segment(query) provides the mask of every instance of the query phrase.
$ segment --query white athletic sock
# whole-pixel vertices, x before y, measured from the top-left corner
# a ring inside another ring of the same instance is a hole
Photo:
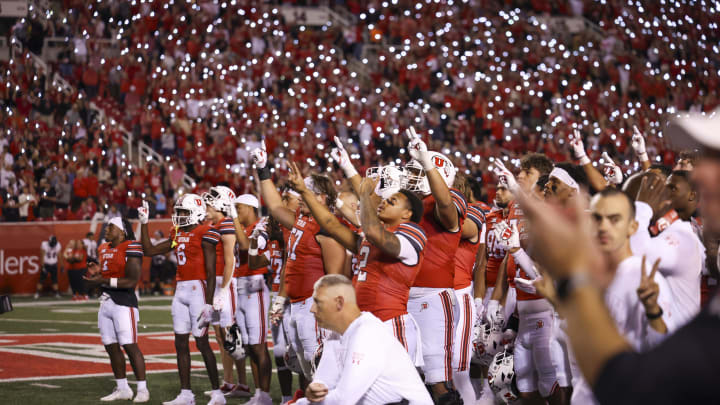
[[[189,396],[194,397],[192,390],[186,389],[181,389],[181,395],[185,396]]]
[[[128,389],[130,388],[128,384],[127,378],[122,378],[124,379],[116,379],[117,387],[120,389]]]
[[[146,380],[141,380],[137,381],[137,390],[139,391],[143,390],[147,390],[147,385]]]
[[[283,394],[281,401],[281,403],[284,403],[289,401],[294,397],[290,396],[284,396]]]
[[[223,394],[220,389],[215,389],[217,390],[212,390],[212,394],[210,395],[219,396],[223,396]]]

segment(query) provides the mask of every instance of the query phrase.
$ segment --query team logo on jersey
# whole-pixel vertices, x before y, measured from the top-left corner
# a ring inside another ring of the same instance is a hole
[[[352,357],[352,364],[356,364],[359,365],[361,361],[364,357],[364,354],[362,353],[353,352]]]
[[[543,320],[538,320],[536,323],[536,329],[539,329],[543,328],[544,324]]]

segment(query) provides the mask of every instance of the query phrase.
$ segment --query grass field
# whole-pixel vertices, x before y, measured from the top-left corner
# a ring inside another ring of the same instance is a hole
[[[48,298],[35,301],[29,298],[13,297],[14,311],[0,315],[0,403],[8,405],[57,404],[98,404],[99,398],[110,393],[115,385],[108,358],[101,343],[97,326],[97,310],[100,304],[95,300],[75,303],[67,298],[60,299]],[[179,382],[176,366],[170,309],[171,297],[142,297],[140,301],[139,344],[145,355],[148,372],[147,380],[151,396],[150,403],[157,404],[173,399],[179,392]],[[191,382],[197,404],[204,404],[210,399],[203,394],[210,386],[201,357],[191,342],[193,372]],[[280,403],[280,393],[276,375],[273,370],[271,393],[274,403]],[[129,383],[134,386],[134,376],[127,362]],[[248,400],[228,398],[228,403],[243,403]],[[248,361],[248,385],[254,390]],[[218,368],[222,367],[218,353]],[[297,377],[293,388],[297,388]]]

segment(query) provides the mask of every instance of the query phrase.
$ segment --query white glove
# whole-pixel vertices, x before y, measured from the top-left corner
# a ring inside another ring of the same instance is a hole
[[[519,232],[515,223],[511,226],[505,221],[501,221],[496,223],[493,229],[495,236],[497,242],[503,249],[508,250],[516,248],[520,248],[520,243]]]
[[[515,277],[514,281],[517,289],[525,292],[531,294],[537,294],[537,291],[533,283],[541,277],[539,276],[534,280],[530,280],[519,277]]]
[[[148,223],[149,219],[149,206],[147,201],[143,200],[142,205],[142,206],[137,209],[138,213],[138,218],[141,224],[144,225]]]
[[[257,169],[265,168],[267,164],[267,153],[265,143],[263,139],[261,148],[256,148],[249,153]]]
[[[243,345],[237,345],[235,349],[232,353],[230,353],[231,357],[236,360],[242,360],[246,357],[246,353],[245,349]]]
[[[575,159],[578,160],[580,165],[583,166],[591,163],[590,159],[587,156],[582,137],[579,131],[575,129],[573,130],[573,134],[568,137],[573,153]]]
[[[482,298],[475,298],[474,301],[476,309],[476,312],[477,318],[481,318],[483,313],[485,309]]]
[[[341,140],[335,135],[334,140],[336,147],[331,149],[330,153],[332,158],[336,161],[345,174],[346,178],[351,178],[358,174],[358,173],[351,161],[349,155],[345,149],[343,145]]]
[[[229,293],[229,287],[228,286],[224,287],[223,287],[215,294],[213,302],[213,309],[216,311],[221,311],[225,305],[226,298]]]
[[[603,168],[605,176],[608,182],[618,185],[622,183],[623,179],[622,171],[620,167],[616,164],[614,162],[607,152],[603,152],[602,157],[604,159]]]
[[[633,126],[633,135],[631,140],[631,144],[638,158],[642,163],[649,160],[646,150],[645,140],[643,135],[637,127],[638,126]]]
[[[198,327],[203,328],[207,326],[212,322],[213,312],[214,312],[213,305],[208,304],[204,304],[203,308],[198,318]]]
[[[494,159],[494,167],[492,169],[496,176],[497,176],[503,181],[507,184],[509,190],[514,194],[518,193],[520,188],[513,174],[508,170],[504,164],[501,159]]]
[[[285,305],[287,302],[287,297],[282,296],[278,295],[273,302],[269,313],[270,319],[274,325],[278,325],[282,320],[284,313],[285,309]]]
[[[428,171],[435,168],[431,156],[425,143],[415,131],[413,127],[411,127],[405,131],[410,140],[408,146],[408,150],[411,158],[419,162],[425,171]]]
[[[238,215],[236,207],[234,201],[230,204],[229,214],[228,212],[230,218],[232,219],[236,219]]]
[[[502,321],[503,316],[501,313],[502,307],[498,300],[489,300],[487,307],[486,317],[489,322],[493,325],[497,324]]]

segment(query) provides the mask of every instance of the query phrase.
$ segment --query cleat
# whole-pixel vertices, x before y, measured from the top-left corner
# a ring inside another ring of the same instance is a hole
[[[248,386],[243,386],[239,384],[236,384],[232,390],[229,393],[225,394],[227,397],[234,398],[250,398],[252,395],[249,390]]]
[[[163,405],[195,405],[195,401],[194,396],[189,395],[185,395],[179,394],[174,400],[170,401],[163,402]]]
[[[222,393],[212,394],[210,400],[207,405],[225,405],[226,401],[225,397]]]
[[[105,402],[121,400],[133,400],[133,391],[129,387],[125,389],[120,389],[116,387],[112,393],[100,399],[101,401]]]
[[[133,401],[135,403],[141,403],[148,402],[149,400],[149,391],[147,390],[138,390],[136,395]]]

